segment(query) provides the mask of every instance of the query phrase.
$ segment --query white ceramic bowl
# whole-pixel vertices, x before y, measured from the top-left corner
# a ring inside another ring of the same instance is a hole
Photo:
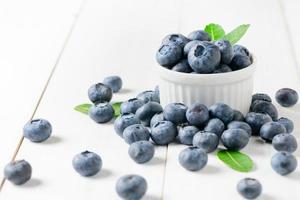
[[[170,103],[179,102],[183,103],[188,106],[195,102],[199,102],[208,106],[218,102],[222,102],[227,104],[233,108],[238,110],[245,114],[248,112],[250,106],[253,89],[253,79],[255,68],[255,59],[253,64],[241,70],[231,72],[215,74],[197,74],[183,73],[170,70],[160,66],[157,67],[157,73],[160,78],[159,84],[161,105],[164,106]]]

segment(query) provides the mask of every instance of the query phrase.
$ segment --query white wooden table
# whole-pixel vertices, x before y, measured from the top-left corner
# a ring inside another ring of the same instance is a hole
[[[1,95],[0,170],[14,157],[28,160],[33,168],[33,179],[22,186],[15,186],[6,181],[0,193],[0,199],[10,200],[21,199],[25,200],[80,199],[118,199],[115,190],[115,184],[118,177],[130,173],[140,174],[147,179],[149,188],[144,199],[153,200],[163,199],[174,200],[184,199],[227,200],[241,199],[235,188],[238,180],[248,176],[257,178],[263,183],[264,191],[261,200],[293,200],[300,199],[300,167],[292,174],[286,177],[282,177],[273,172],[270,166],[270,158],[274,151],[270,145],[264,145],[254,139],[243,151],[251,156],[255,162],[255,170],[247,174],[235,172],[227,167],[217,159],[215,154],[210,154],[208,165],[203,171],[191,173],[185,170],[177,163],[178,152],[185,146],[173,144],[168,147],[157,147],[154,159],[149,163],[142,165],[135,164],[127,155],[128,146],[114,132],[112,124],[98,125],[87,117],[73,110],[74,106],[88,101],[87,90],[92,83],[100,82],[105,76],[116,74],[122,76],[124,83],[124,91],[114,95],[113,100],[125,100],[144,90],[154,88],[157,79],[153,71],[155,64],[154,54],[163,36],[169,33],[178,32],[186,34],[211,22],[221,23],[228,31],[241,23],[250,23],[251,27],[240,43],[246,45],[257,56],[258,68],[255,79],[255,91],[265,92],[273,96],[276,90],[282,87],[291,87],[300,91],[300,28],[298,23],[300,4],[299,0],[228,0],[224,1],[210,0],[150,0],[146,1],[134,0],[51,0],[47,1],[29,0],[5,0],[0,2],[0,83]],[[87,149],[99,153],[104,161],[103,170],[96,177],[88,178],[81,177],[72,169],[71,160],[74,155]],[[53,124],[53,135],[47,142],[39,144],[21,140],[23,126],[32,116],[46,118]],[[300,137],[299,115],[300,105],[292,109],[279,108],[281,115],[292,118],[296,125],[295,136]],[[300,159],[300,149],[295,155]]]

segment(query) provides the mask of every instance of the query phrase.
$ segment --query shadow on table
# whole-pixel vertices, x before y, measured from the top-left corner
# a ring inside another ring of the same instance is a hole
[[[23,185],[21,186],[24,188],[29,188],[36,187],[42,184],[42,181],[38,179],[34,178],[31,179]]]

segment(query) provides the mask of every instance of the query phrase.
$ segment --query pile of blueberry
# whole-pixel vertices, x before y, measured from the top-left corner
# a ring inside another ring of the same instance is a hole
[[[181,34],[175,34],[167,35],[163,40],[161,45],[156,53],[156,61],[162,66],[175,71],[186,73],[198,73],[202,74],[215,73],[222,73],[234,71],[242,69],[252,64],[253,60],[252,56],[246,47],[239,45],[232,45],[228,40],[222,39],[215,41],[211,41],[209,34],[202,30],[192,31],[187,37]]]

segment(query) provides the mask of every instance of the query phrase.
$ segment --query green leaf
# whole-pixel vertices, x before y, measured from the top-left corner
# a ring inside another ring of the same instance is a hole
[[[113,110],[114,108],[114,113],[115,117],[116,117],[120,116],[121,112],[120,114],[120,109],[122,102],[116,102],[112,104]]]
[[[93,105],[91,104],[81,104],[79,105],[74,108],[75,110],[80,112],[84,114],[88,114],[89,108]]]
[[[237,151],[229,150],[220,150],[217,154],[218,158],[231,168],[237,171],[242,172],[248,172],[252,170],[253,166],[253,162],[250,157],[245,154],[241,153]]]
[[[230,41],[231,44],[235,44],[237,42],[241,39],[248,29],[250,25],[251,24],[245,24],[241,25],[236,28],[229,33],[224,36],[223,39],[225,39],[229,41]]]
[[[213,41],[217,40],[223,37],[224,37],[225,33],[224,29],[219,25],[217,24],[211,23],[207,25],[206,26],[204,30],[204,31],[208,33],[212,40]]]

